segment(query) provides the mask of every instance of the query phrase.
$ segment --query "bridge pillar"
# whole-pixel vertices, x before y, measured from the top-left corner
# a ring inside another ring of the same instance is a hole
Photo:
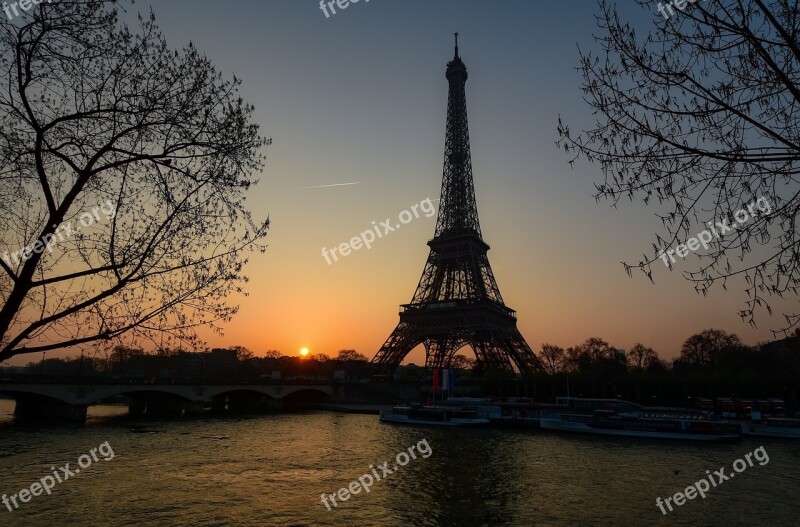
[[[186,415],[202,415],[205,410],[205,404],[202,402],[196,402],[192,401],[186,403],[185,408]]]
[[[138,399],[130,398],[129,407],[129,415],[138,416],[144,415],[146,411],[147,405],[145,401]]]
[[[21,420],[58,420],[85,423],[87,414],[87,407],[80,405],[73,405],[57,400],[44,397],[29,396],[17,399],[14,414],[15,418]]]
[[[211,408],[212,412],[217,413],[223,413],[226,409],[226,400],[225,396],[219,396],[212,399]]]

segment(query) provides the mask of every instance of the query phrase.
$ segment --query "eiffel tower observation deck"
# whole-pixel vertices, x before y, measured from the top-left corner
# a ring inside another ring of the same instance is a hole
[[[530,373],[542,369],[540,362],[516,327],[516,312],[505,305],[488,260],[489,245],[482,238],[475,195],[468,126],[465,88],[468,77],[467,68],[459,56],[458,37],[456,33],[455,57],[447,64],[446,76],[449,86],[444,166],[440,206],[434,237],[428,243],[430,252],[421,278],[411,302],[401,306],[400,322],[373,359],[373,363],[386,365],[388,370],[396,368],[410,351],[422,343],[426,351],[426,367],[449,367],[458,350],[469,345],[473,350],[479,367]]]

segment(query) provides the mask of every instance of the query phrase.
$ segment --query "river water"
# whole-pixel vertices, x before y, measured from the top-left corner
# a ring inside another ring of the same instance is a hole
[[[499,429],[434,429],[381,425],[376,416],[321,412],[244,417],[206,417],[159,421],[127,418],[123,407],[101,406],[91,408],[87,426],[19,426],[11,423],[12,401],[0,400],[0,494],[16,495],[20,507],[11,512],[0,503],[0,526],[40,527],[57,525],[170,527],[175,526],[554,526],[800,526],[800,442],[763,439],[716,445],[591,438]],[[669,497],[723,466],[731,473],[732,462],[763,445],[770,462],[750,467],[709,491],[705,499],[698,497],[664,516],[656,506],[656,497]],[[49,495],[28,496],[28,503],[20,503],[19,492],[65,466],[74,473],[80,460],[87,468],[54,486]],[[332,494],[372,470],[380,477],[366,493],[361,491],[327,511],[320,494]],[[398,466],[396,454],[420,444],[405,466]],[[387,460],[393,473],[387,476],[376,468]],[[106,441],[108,446],[95,451],[96,462],[88,454]]]

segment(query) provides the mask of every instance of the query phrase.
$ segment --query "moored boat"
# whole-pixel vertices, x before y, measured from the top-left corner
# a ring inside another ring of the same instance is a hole
[[[510,397],[500,399],[469,397],[451,397],[436,404],[444,406],[458,406],[463,409],[473,410],[477,411],[477,417],[488,419],[492,425],[523,428],[539,428],[540,408],[528,398]]]
[[[479,417],[477,412],[473,409],[468,409],[433,406],[411,405],[409,406],[396,406],[389,412],[381,411],[380,416],[380,422],[398,424],[453,427],[458,426],[481,426],[490,424],[489,419]]]
[[[779,417],[768,417],[762,420],[756,412],[753,412],[754,421],[741,423],[741,429],[743,434],[749,436],[767,437],[800,439],[800,419]]]
[[[568,413],[545,414],[540,420],[540,427],[543,429],[611,436],[702,441],[716,441],[738,439],[741,433],[738,426],[732,423],[695,418],[662,418],[645,417],[635,412],[618,413],[611,410],[597,410],[591,415]]]

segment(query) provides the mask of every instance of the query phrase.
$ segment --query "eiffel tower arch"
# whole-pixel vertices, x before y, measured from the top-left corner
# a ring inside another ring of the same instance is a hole
[[[542,370],[540,362],[517,328],[515,311],[505,306],[486,254],[490,248],[483,240],[478,217],[471,160],[465,89],[468,76],[466,66],[459,57],[458,38],[456,33],[455,58],[447,64],[446,76],[449,86],[445,154],[440,206],[434,237],[428,243],[430,252],[412,302],[401,306],[400,322],[371,361],[395,369],[410,351],[421,344],[426,349],[426,367],[448,367],[457,351],[464,346],[471,346],[479,365],[495,369],[514,370],[524,373]]]

